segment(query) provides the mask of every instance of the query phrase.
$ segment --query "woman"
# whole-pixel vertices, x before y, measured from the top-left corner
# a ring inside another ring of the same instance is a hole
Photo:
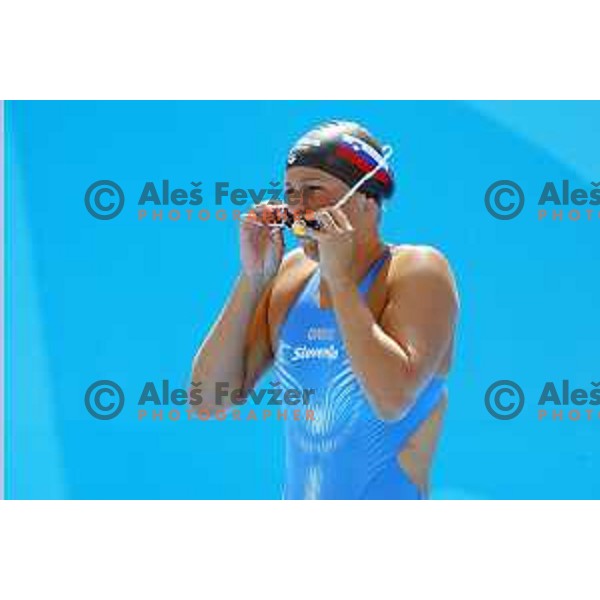
[[[230,299],[196,355],[193,366],[193,381],[202,383],[202,390],[212,389],[216,382],[228,382],[230,388],[250,389],[270,366],[285,389],[315,389],[310,406],[315,418],[286,421],[286,471],[284,497],[291,499],[423,499],[428,497],[428,477],[447,399],[445,380],[450,368],[458,301],[454,279],[446,259],[433,247],[386,244],[380,237],[379,226],[383,200],[392,196],[393,176],[380,145],[363,127],[351,122],[330,122],[318,127],[300,139],[287,157],[286,190],[301,248],[284,255],[283,229],[267,224],[276,208],[261,204],[240,226],[242,270]],[[204,394],[204,407],[215,400]]]

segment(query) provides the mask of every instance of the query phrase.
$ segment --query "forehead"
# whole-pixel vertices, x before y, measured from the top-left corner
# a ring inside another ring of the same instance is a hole
[[[317,182],[322,184],[344,186],[344,182],[332,175],[320,169],[311,167],[298,166],[287,168],[285,179],[287,186],[296,187],[311,182]]]

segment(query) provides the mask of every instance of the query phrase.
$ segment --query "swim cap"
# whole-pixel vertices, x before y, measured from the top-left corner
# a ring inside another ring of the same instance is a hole
[[[298,166],[317,168],[335,176],[351,187],[359,182],[362,177],[383,161],[383,151],[381,146],[366,130],[356,123],[344,121],[333,121],[319,126],[299,139],[289,153],[287,160],[287,168]],[[378,171],[359,188],[360,192],[373,197],[379,202],[383,198],[388,198],[392,195],[394,186],[393,174],[389,165],[385,163]]]

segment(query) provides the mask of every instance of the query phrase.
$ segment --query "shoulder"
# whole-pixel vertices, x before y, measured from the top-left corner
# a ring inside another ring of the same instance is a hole
[[[304,279],[307,273],[311,272],[316,266],[315,262],[307,258],[305,254],[301,248],[297,248],[284,255],[279,269],[274,279],[273,286],[274,293],[296,286],[298,281]]]
[[[449,261],[442,251],[430,245],[406,245],[392,246],[392,255],[387,281],[388,287],[394,288],[421,281],[428,281],[446,287],[456,296],[456,284],[454,275]]]
[[[391,265],[390,272],[393,277],[405,276],[410,274],[425,273],[453,274],[452,272],[449,261],[445,255],[438,249],[432,246],[426,245],[413,245],[405,244],[391,247]]]

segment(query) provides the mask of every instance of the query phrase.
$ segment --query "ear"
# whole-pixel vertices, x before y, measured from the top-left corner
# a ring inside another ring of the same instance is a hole
[[[366,213],[370,213],[374,215],[375,222],[379,225],[381,221],[382,213],[382,205],[377,200],[374,196],[370,196],[364,195],[364,202],[360,204],[362,204],[362,210]]]
[[[358,202],[357,203],[360,212],[364,213],[369,211],[371,209],[370,205],[372,198],[363,193],[357,193]]]
[[[374,196],[366,195],[361,193],[361,209],[365,212],[372,212],[370,211],[380,212],[380,207],[379,203]]]

